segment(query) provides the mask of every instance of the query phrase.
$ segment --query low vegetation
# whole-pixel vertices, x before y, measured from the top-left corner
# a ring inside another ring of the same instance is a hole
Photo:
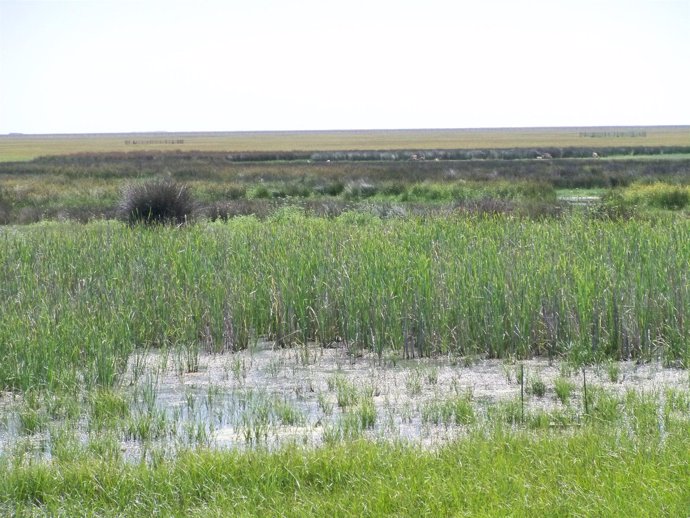
[[[565,209],[558,199],[560,190],[595,189],[599,192],[654,182],[665,186],[642,196],[633,192],[625,198],[626,204],[652,210],[684,208],[683,190],[688,186],[688,159],[642,159],[608,160],[587,159],[519,160],[482,159],[478,160],[322,162],[307,161],[239,162],[228,160],[225,154],[134,153],[113,155],[83,155],[45,158],[23,163],[0,163],[0,220],[6,223],[29,223],[49,219],[84,221],[117,217],[123,190],[149,183],[170,181],[187,186],[196,202],[195,216],[221,218],[253,214],[264,218],[285,205],[296,205],[315,215],[335,215],[364,206],[382,207],[382,213],[392,204],[406,213],[419,213],[447,208],[460,208],[469,212],[497,212],[540,217],[560,214]]]

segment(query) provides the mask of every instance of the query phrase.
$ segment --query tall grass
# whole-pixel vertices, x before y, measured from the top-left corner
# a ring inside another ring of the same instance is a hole
[[[391,349],[410,357],[447,353],[493,357],[545,355],[575,355],[577,359],[659,357],[669,362],[688,361],[690,298],[687,267],[690,256],[690,222],[600,221],[578,218],[538,222],[508,218],[418,218],[383,220],[371,215],[347,214],[335,219],[306,217],[297,210],[287,210],[264,222],[249,217],[185,228],[136,229],[115,222],[80,225],[51,223],[20,228],[6,227],[0,233],[0,389],[25,389],[32,386],[110,385],[116,381],[130,353],[137,348],[175,347],[193,356],[202,348],[217,351],[242,348],[263,337],[283,346],[312,341],[327,344],[340,341],[352,349],[367,348],[379,353]]]

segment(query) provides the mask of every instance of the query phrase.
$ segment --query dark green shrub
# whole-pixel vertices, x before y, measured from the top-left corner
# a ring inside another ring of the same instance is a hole
[[[271,197],[271,193],[268,188],[264,185],[258,185],[248,193],[248,198],[253,199],[267,199]]]
[[[143,183],[131,184],[124,188],[119,206],[120,218],[131,224],[183,224],[191,218],[194,210],[194,202],[189,188],[185,185],[179,184],[171,179],[158,179]]]
[[[365,199],[373,196],[378,193],[378,186],[371,184],[364,180],[358,180],[360,181],[351,182],[345,187],[344,194],[345,198],[350,200],[357,199]]]
[[[616,220],[621,219],[629,219],[635,217],[635,207],[624,198],[620,191],[616,190],[611,190],[602,197],[600,203],[596,208],[593,213],[595,217],[602,219]]]
[[[546,392],[546,386],[543,380],[539,378],[532,379],[531,387],[531,391],[535,396],[540,398],[544,396]]]
[[[399,196],[407,192],[407,186],[402,182],[398,181],[396,182],[387,182],[381,186],[381,193],[387,196]]]
[[[324,194],[330,196],[338,196],[344,192],[345,186],[342,182],[338,181],[322,186],[318,186],[314,189],[317,194]]]
[[[247,190],[245,186],[235,185],[231,185],[226,188],[225,195],[228,199],[232,200],[236,200],[245,198],[247,194]]]
[[[285,186],[284,191],[288,197],[307,198],[311,196],[313,189],[308,185],[304,183],[292,183]]]
[[[4,189],[0,186],[0,225],[8,224],[10,220],[10,212],[11,206],[9,201],[9,197],[5,195]]]
[[[678,210],[687,206],[690,201],[690,194],[688,190],[680,187],[673,188],[668,188],[657,193],[656,197],[652,199],[654,205],[660,208],[672,210]]]

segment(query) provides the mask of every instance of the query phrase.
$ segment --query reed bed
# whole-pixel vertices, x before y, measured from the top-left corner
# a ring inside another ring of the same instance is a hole
[[[0,229],[0,390],[113,385],[132,351],[172,346],[188,353],[190,370],[199,350],[222,351],[242,349],[262,338],[284,347],[309,342],[344,345],[354,352],[362,349],[411,357],[449,354],[472,357],[569,357],[583,361],[636,358],[686,364],[689,357],[690,332],[685,318],[690,312],[690,289],[687,276],[690,253],[690,222],[678,218],[672,221],[603,221],[574,216],[558,220],[535,221],[506,217],[437,217],[382,220],[369,214],[347,213],[333,219],[308,217],[291,208],[263,221],[250,217],[178,228],[134,228],[111,221],[87,224],[51,223]]]

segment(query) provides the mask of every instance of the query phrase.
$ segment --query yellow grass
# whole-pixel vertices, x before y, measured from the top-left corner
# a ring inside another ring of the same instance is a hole
[[[659,146],[690,146],[690,126],[658,126],[646,127],[468,129],[327,131],[182,133],[43,135],[0,135],[0,161],[29,160],[38,156],[67,154],[85,152],[121,152],[161,150],[241,152],[239,151],[295,151],[350,150],[423,149],[442,148],[446,149],[540,147],[558,147]]]

